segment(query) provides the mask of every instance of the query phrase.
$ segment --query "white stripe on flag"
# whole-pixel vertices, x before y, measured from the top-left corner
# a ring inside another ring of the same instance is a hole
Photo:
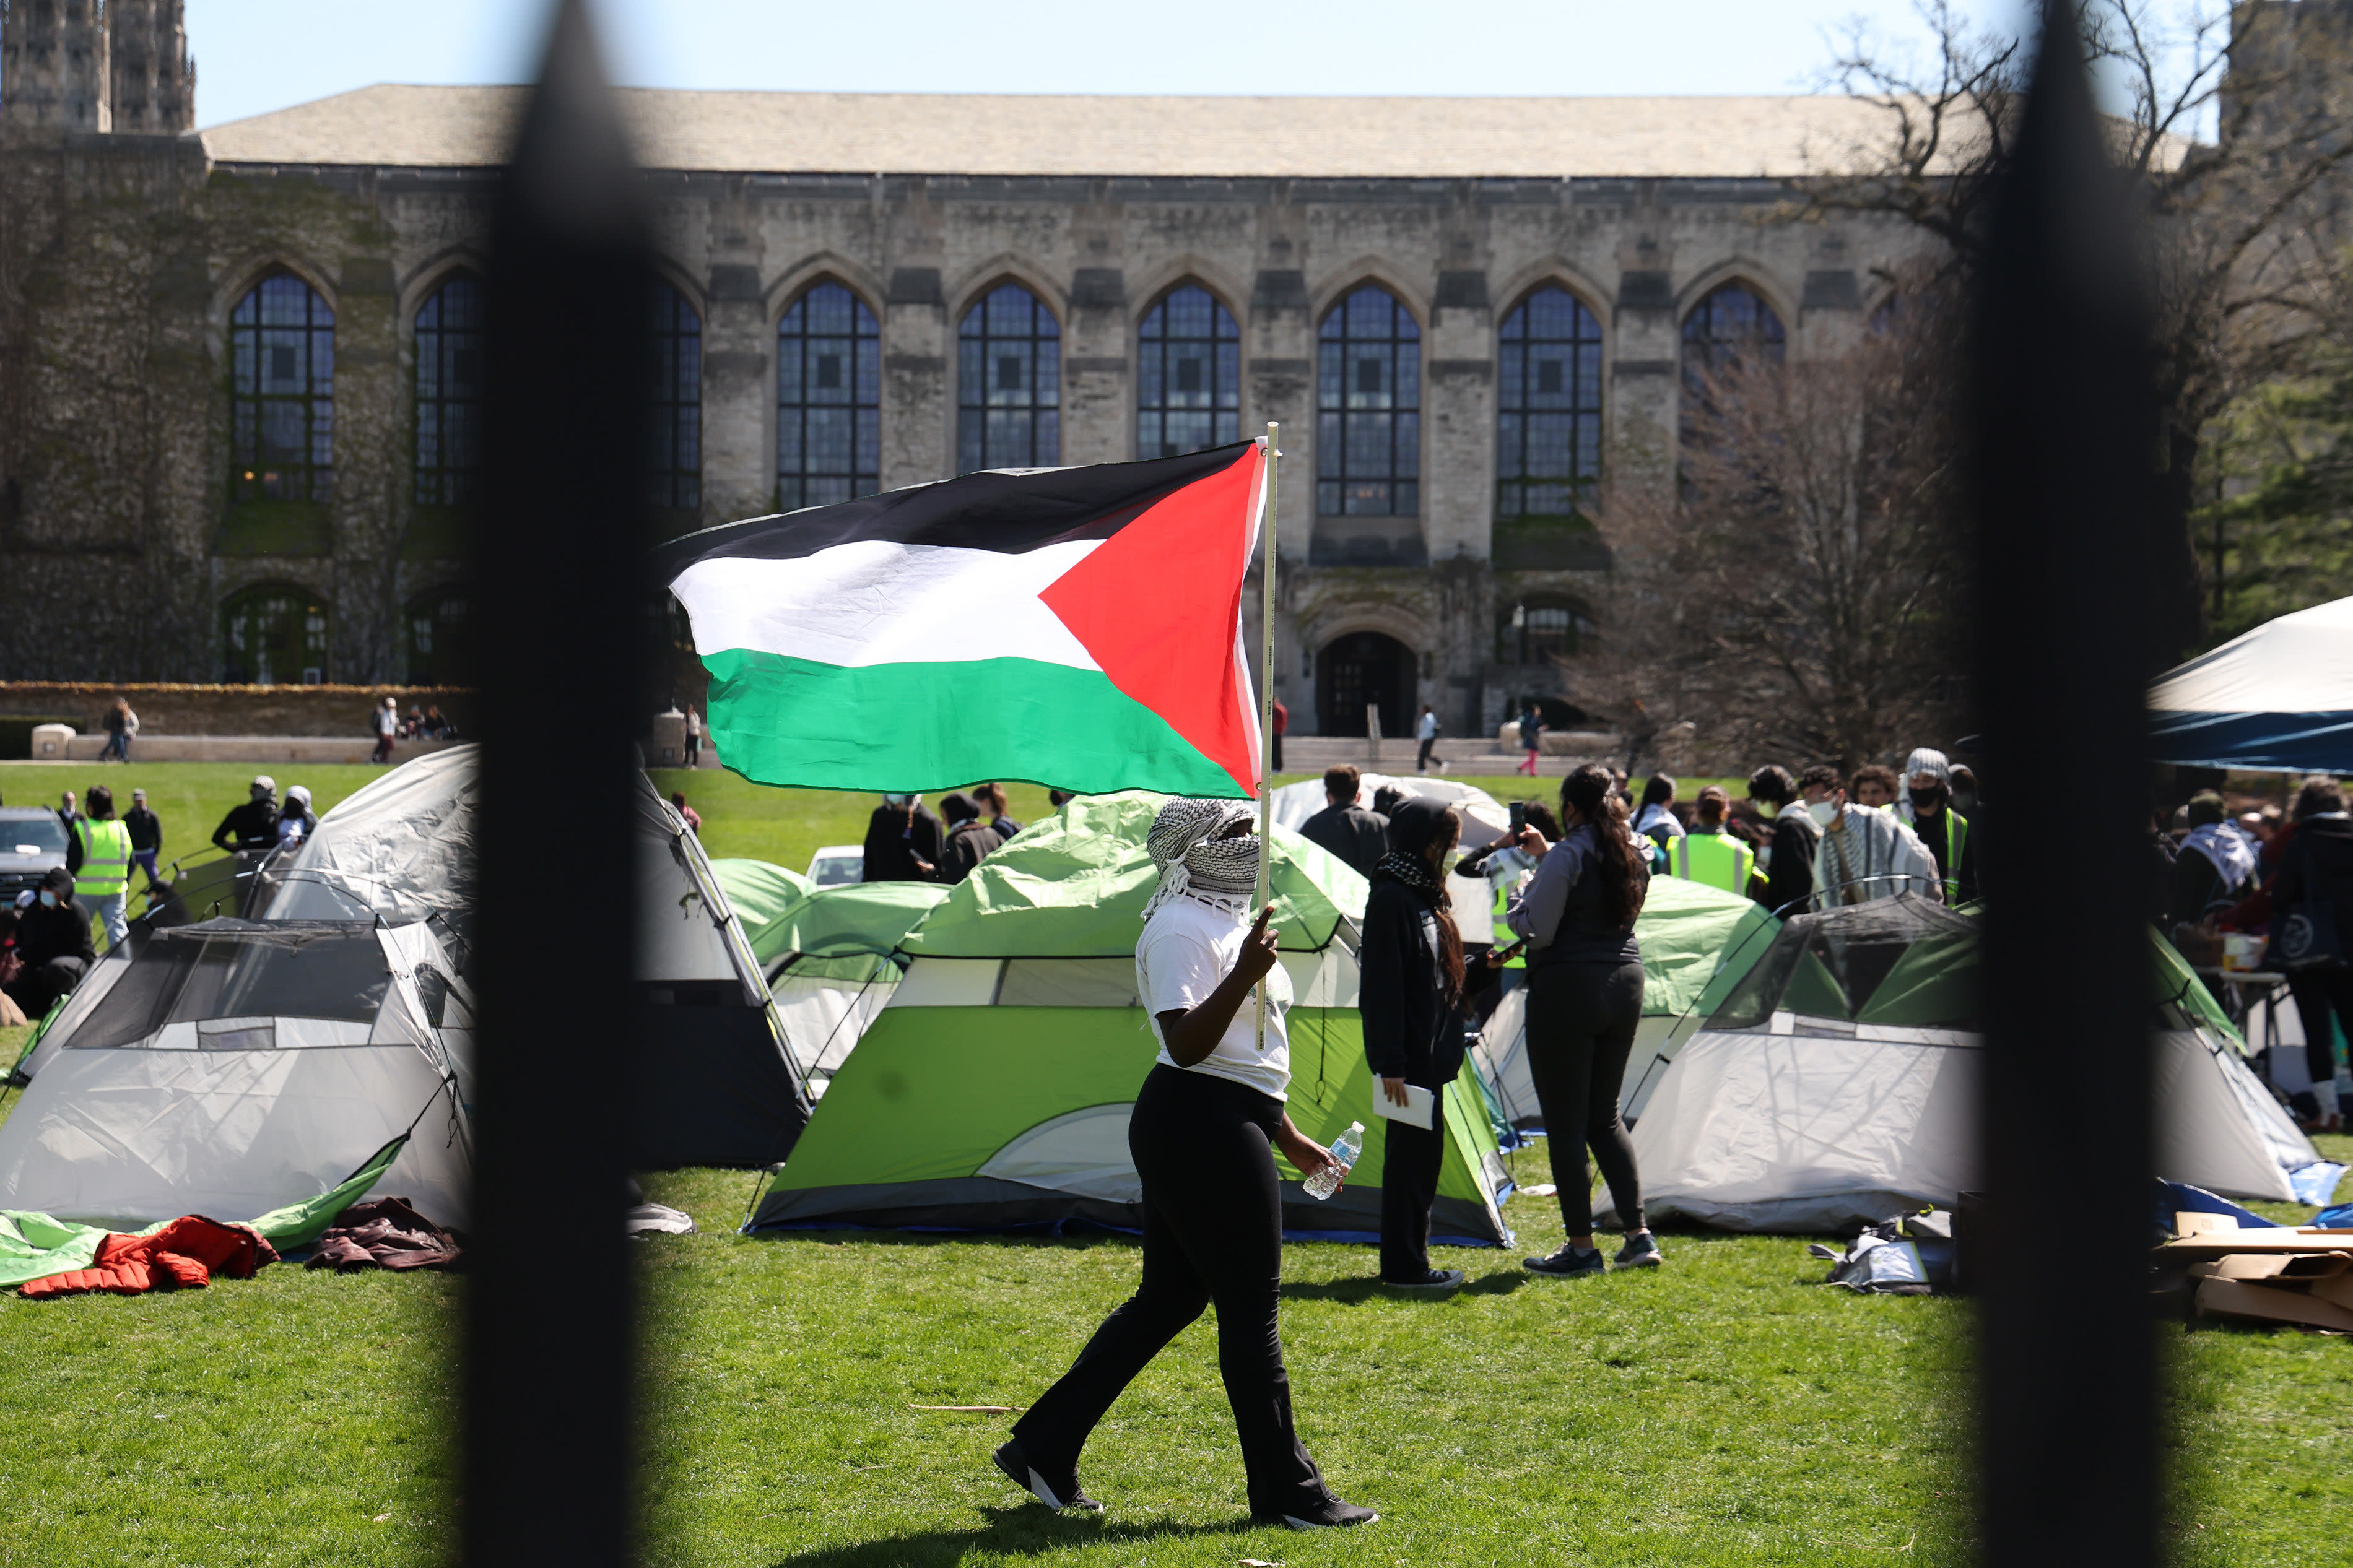
[[[839,667],[960,662],[1017,657],[1091,670],[1101,668],[1063,623],[1037,595],[1103,542],[1079,541],[1018,553],[862,541],[786,560],[723,557],[697,562],[670,584],[692,621],[695,646],[706,654],[729,649],[761,651]]]

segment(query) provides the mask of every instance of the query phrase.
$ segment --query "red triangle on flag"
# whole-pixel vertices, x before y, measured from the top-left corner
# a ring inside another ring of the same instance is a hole
[[[1177,733],[1248,792],[1254,792],[1257,772],[1249,693],[1237,670],[1236,646],[1240,595],[1257,503],[1261,449],[1254,445],[1228,467],[1167,495],[1114,533],[1038,595],[1094,658],[1117,689],[1163,717]]]

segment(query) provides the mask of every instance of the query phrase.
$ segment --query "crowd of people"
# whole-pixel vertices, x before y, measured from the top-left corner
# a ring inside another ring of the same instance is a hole
[[[990,781],[941,795],[937,815],[915,794],[885,794],[871,816],[864,841],[862,881],[924,881],[955,886],[968,878],[980,862],[1020,831],[1023,825],[1008,815],[1008,799],[1002,784]],[[1057,809],[1071,797],[1068,792],[1051,791],[1050,799]]]
[[[2309,1100],[2296,1108],[2314,1131],[2342,1131],[2346,1122],[2336,1080],[2335,1038],[2339,1029],[2353,1031],[2353,967],[2346,963],[2345,935],[2353,932],[2353,826],[2341,784],[2327,776],[2303,780],[2287,811],[2272,805],[2233,816],[2219,791],[2200,790],[2166,818],[2152,813],[2149,911],[2185,951],[2201,952],[2231,934],[2261,937],[2260,971],[2284,974],[2304,1031]]]
[[[395,742],[401,740],[457,740],[457,725],[442,714],[437,704],[420,708],[412,703],[406,716],[400,714],[397,698],[387,694],[371,713],[370,727],[377,741],[370,761],[388,764],[393,759]]]
[[[0,1026],[38,1019],[78,986],[102,952],[128,940],[132,872],[141,872],[151,900],[165,889],[159,863],[164,842],[164,825],[142,787],[132,789],[129,808],[118,813],[114,791],[96,784],[82,796],[66,789],[54,809],[68,835],[65,864],[47,871],[41,882],[0,914]],[[281,805],[274,778],[259,774],[249,784],[248,800],[227,813],[210,840],[218,849],[256,858],[298,846],[317,828],[309,788],[290,785]]]

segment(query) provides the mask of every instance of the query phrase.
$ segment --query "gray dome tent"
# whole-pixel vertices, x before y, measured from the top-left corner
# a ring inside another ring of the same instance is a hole
[[[1978,918],[1909,895],[1790,919],[1756,965],[1659,1073],[1634,1135],[1648,1215],[1743,1230],[1806,1233],[1844,1230],[1924,1205],[1949,1206],[1978,1184],[1975,1117],[1982,1043],[1978,1008]],[[2337,1173],[2285,1117],[2211,1020],[2177,980],[2178,959],[2158,964],[2151,1036],[2158,1128],[2156,1166],[2162,1176],[2237,1197],[2292,1201]]]

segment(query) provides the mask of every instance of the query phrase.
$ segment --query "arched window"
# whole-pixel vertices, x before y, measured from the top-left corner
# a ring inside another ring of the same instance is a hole
[[[1741,283],[1727,283],[1709,293],[1685,318],[1683,328],[1683,375],[1686,389],[1700,392],[1706,377],[1754,354],[1778,364],[1785,349],[1785,331],[1779,318],[1759,296]]]
[[[237,304],[230,320],[232,478],[229,494],[233,504],[280,502],[326,503],[333,500],[333,312],[317,292],[291,272],[279,271],[265,278]]]
[[[1317,510],[1321,515],[1419,515],[1419,484],[1420,342],[1418,324],[1404,306],[1380,286],[1367,285],[1352,292],[1326,315],[1320,329],[1318,388]]]
[[[1238,324],[1220,301],[1198,285],[1186,284],[1165,296],[1145,316],[1138,331],[1139,391],[1137,456],[1141,458],[1170,457],[1240,440],[1240,357]]]
[[[700,509],[702,350],[700,316],[676,288],[660,281],[654,286],[651,313],[655,375],[651,391],[651,444],[649,464],[649,503],[658,508],[690,510]]]
[[[415,322],[416,500],[419,507],[458,507],[470,500],[480,468],[483,358],[481,280],[470,274],[459,274],[446,280],[418,310]]]
[[[806,291],[786,310],[778,324],[777,475],[780,510],[830,504],[875,492],[879,488],[879,328],[874,315],[856,295],[838,282],[823,281]]]
[[[1601,336],[1597,320],[1580,300],[1560,287],[1546,287],[1534,293],[1506,317],[1500,335],[1497,518],[1568,517],[1590,500],[1599,477],[1601,433]]]
[[[457,590],[444,588],[412,599],[404,612],[406,684],[417,686],[466,685],[470,675],[465,656],[469,601]]]
[[[223,680],[234,684],[320,683],[328,679],[331,617],[327,601],[309,590],[285,584],[262,584],[242,590],[222,603]]]
[[[1592,629],[1589,623],[1567,606],[1536,603],[1514,604],[1499,626],[1497,663],[1538,666],[1578,652]]]
[[[1019,285],[1007,282],[993,289],[966,311],[959,329],[958,472],[970,472],[987,468],[1050,467],[1060,463],[1059,415],[1060,373],[1059,323],[1041,301]]]

